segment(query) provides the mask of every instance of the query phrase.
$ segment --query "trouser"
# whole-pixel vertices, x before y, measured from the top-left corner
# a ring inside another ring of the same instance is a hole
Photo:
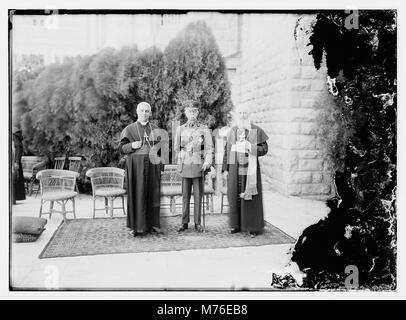
[[[197,177],[195,178],[182,178],[182,198],[183,202],[182,211],[182,224],[187,224],[190,220],[190,207],[191,189],[193,184],[194,206],[194,223],[201,225],[201,206],[204,190],[203,177]]]

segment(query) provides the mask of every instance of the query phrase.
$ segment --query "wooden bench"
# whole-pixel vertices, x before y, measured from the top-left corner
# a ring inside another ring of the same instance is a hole
[[[176,205],[177,207],[176,199],[182,197],[182,178],[180,174],[177,170],[177,165],[165,165],[164,171],[162,172],[161,179],[161,197],[169,197],[170,201],[169,206],[171,215],[176,213]],[[213,193],[214,195],[213,179],[215,178],[215,174],[209,172],[206,176],[205,181],[203,201],[203,205],[206,205],[207,210],[213,213]],[[162,205],[163,208],[167,205]],[[180,207],[182,204],[180,202]],[[193,199],[193,196],[190,198]]]
[[[21,160],[22,164],[24,179],[26,184],[26,188],[30,196],[32,195],[33,187],[34,182],[37,181],[36,176],[37,173],[41,170],[46,169],[46,168],[48,161],[47,157],[31,156],[23,156]]]

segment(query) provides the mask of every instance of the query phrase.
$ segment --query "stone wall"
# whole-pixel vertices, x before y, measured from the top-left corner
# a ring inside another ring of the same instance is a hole
[[[331,176],[326,158],[317,139],[317,117],[321,108],[331,107],[333,101],[326,89],[326,70],[322,68],[317,72],[314,67],[312,57],[308,55],[310,47],[306,47],[309,38],[302,27],[308,27],[314,16],[309,15],[301,16],[297,14],[245,14],[242,20],[241,53],[240,65],[238,70],[239,86],[232,89],[239,92],[239,103],[249,106],[252,111],[252,120],[265,130],[269,137],[269,153],[260,160],[265,190],[270,189],[275,190],[285,195],[291,195],[309,198],[324,199],[332,195]]]

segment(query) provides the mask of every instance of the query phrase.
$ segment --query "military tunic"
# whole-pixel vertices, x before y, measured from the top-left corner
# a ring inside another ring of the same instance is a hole
[[[202,166],[204,162],[211,165],[213,153],[213,146],[211,134],[207,126],[203,125],[196,121],[189,122],[177,128],[176,132],[174,149],[177,155],[178,163],[178,170],[182,177],[182,198],[183,202],[182,211],[182,224],[187,224],[190,220],[190,205],[191,189],[193,184],[194,206],[194,223],[200,225],[201,221],[201,206],[204,189],[204,185],[202,171]]]

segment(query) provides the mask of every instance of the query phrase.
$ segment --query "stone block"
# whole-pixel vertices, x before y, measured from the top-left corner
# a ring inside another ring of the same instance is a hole
[[[285,178],[284,171],[281,169],[276,167],[272,167],[270,170],[271,173],[270,178],[280,181],[284,181],[284,176]]]
[[[299,151],[299,158],[302,159],[316,159],[320,156],[320,152],[316,150],[306,150],[302,151]]]
[[[317,124],[313,122],[307,122],[305,123],[301,123],[300,126],[300,133],[304,135],[312,135],[316,134],[317,130]]]
[[[288,119],[293,122],[310,122],[315,121],[318,112],[315,110],[307,108],[296,108],[289,110],[289,112]]]
[[[301,194],[306,195],[318,195],[329,194],[331,190],[331,186],[327,184],[302,184],[301,187]]]
[[[277,135],[271,134],[273,135],[269,136],[268,145],[271,145],[278,148],[283,148],[284,146],[284,136],[282,135]]]
[[[277,134],[281,135],[290,134],[299,134],[300,132],[300,123],[296,122],[280,122],[278,123],[273,123],[270,127],[272,134]]]
[[[306,79],[295,79],[297,80],[293,80],[292,83],[291,90],[294,91],[307,92],[311,90],[312,90],[312,82]]]
[[[291,65],[290,68],[290,77],[293,79],[303,79],[303,68],[299,65]]]
[[[299,159],[297,153],[285,153],[285,154],[281,159],[281,161],[283,165],[283,167],[286,172],[290,172],[294,171],[298,169]]]
[[[287,195],[296,196],[301,194],[301,185],[299,184],[288,184],[286,188],[286,193]]]
[[[302,150],[315,149],[315,142],[316,138],[314,136],[310,135],[288,135],[283,138],[285,138],[285,142],[284,144],[285,148],[292,150]]]
[[[323,173],[321,172],[313,172],[312,175],[312,183],[319,183],[323,182]]]
[[[307,159],[305,160],[299,160],[298,166],[299,170],[308,171],[322,171],[323,169],[323,160],[321,159]]]
[[[269,110],[268,114],[271,120],[271,122],[286,122],[290,121],[290,112],[286,111],[288,110],[280,109],[276,109],[274,110]]]
[[[303,184],[312,183],[312,172],[306,171],[297,171],[295,172],[291,172],[290,175],[289,183],[294,184]]]
[[[304,98],[300,100],[300,107],[306,109],[316,109],[315,106],[315,100],[312,96],[312,98]]]
[[[270,182],[271,189],[279,193],[284,194],[285,194],[286,190],[286,186],[283,182],[270,178],[268,180],[269,184]]]
[[[323,177],[322,182],[326,184],[331,184],[333,180],[333,173],[331,168],[327,171],[323,171]]]
[[[316,79],[311,81],[311,91],[326,91],[328,90],[327,86],[326,79]]]
[[[326,77],[325,73],[324,72],[320,72],[320,70],[316,70],[314,66],[310,66],[304,65],[301,67],[301,71],[300,75],[301,79],[325,79]]]
[[[270,176],[272,173],[272,166],[269,164],[265,164],[262,162],[260,162],[260,167],[261,173],[267,176]]]
[[[289,92],[290,90],[289,83],[290,85],[290,80],[284,79],[279,79],[278,81],[274,81],[271,86],[273,92],[276,93],[280,93]]]
[[[286,134],[299,134],[300,132],[300,123],[298,122],[286,122],[288,123],[283,123],[283,132]]]

